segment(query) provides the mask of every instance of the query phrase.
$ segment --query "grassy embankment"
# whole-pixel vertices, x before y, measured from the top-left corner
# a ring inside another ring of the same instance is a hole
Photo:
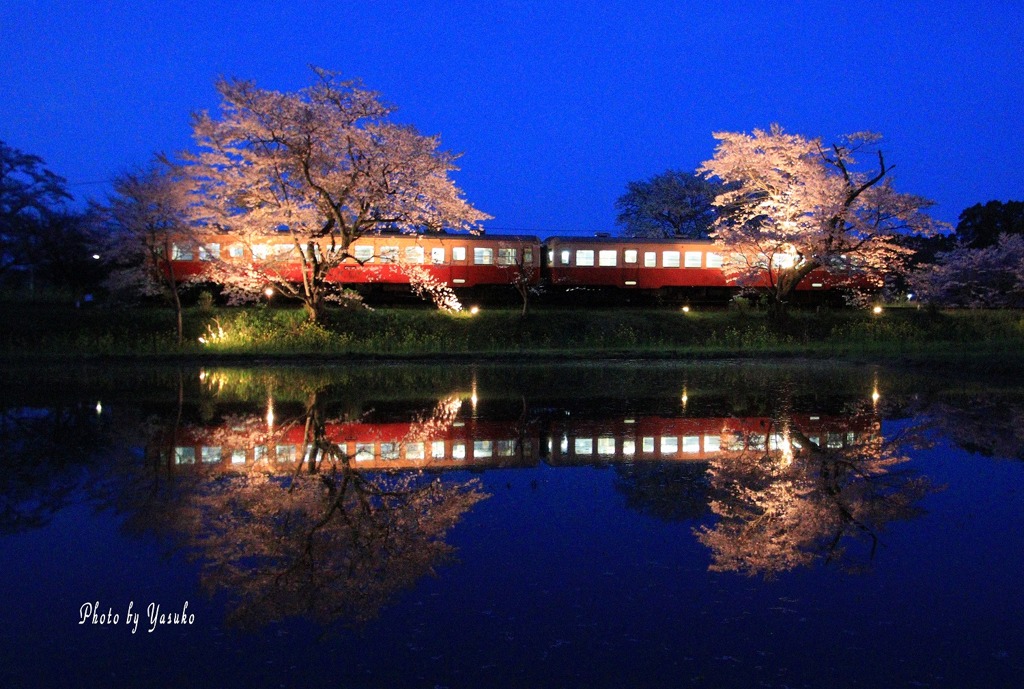
[[[156,357],[293,357],[354,356],[433,357],[446,355],[588,357],[616,356],[657,357],[811,356],[858,359],[963,362],[1019,368],[1024,361],[1024,314],[1012,311],[987,312],[975,311],[941,312],[903,308],[886,310],[883,314],[849,310],[793,312],[783,327],[776,326],[759,311],[691,311],[647,308],[591,309],[537,308],[524,320],[515,309],[486,309],[475,315],[452,316],[424,308],[331,311],[325,325],[308,325],[299,309],[237,308],[191,309],[186,312],[186,343],[179,347],[175,342],[172,313],[165,308],[82,308],[50,303],[0,302],[0,356],[10,359],[55,359],[103,356]]]

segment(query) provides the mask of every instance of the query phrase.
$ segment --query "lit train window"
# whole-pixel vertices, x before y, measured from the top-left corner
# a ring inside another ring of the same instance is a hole
[[[453,247],[452,252],[452,261],[466,261],[466,247],[459,246],[457,247]]]
[[[597,450],[599,455],[615,455],[615,438],[611,436],[602,436],[598,438],[597,445]]]
[[[175,464],[195,464],[195,449],[192,447],[176,447],[174,455],[175,459]]]
[[[680,267],[680,252],[676,251],[663,251],[663,257],[662,266],[666,268],[676,268]]]
[[[452,446],[452,458],[456,460],[464,460],[466,457],[466,443],[459,441],[461,442],[454,442]]]
[[[576,438],[574,441],[574,453],[577,455],[589,455],[593,453],[593,438]]]
[[[662,454],[674,454],[678,452],[678,438],[674,436],[663,436],[661,439],[660,448]]]
[[[474,440],[473,454],[474,458],[490,458],[493,454],[493,443],[489,440]]]
[[[445,441],[432,441],[431,446],[431,457],[434,459],[442,459],[446,456],[445,447]]]
[[[228,246],[227,250],[228,252],[228,256],[235,259],[244,257],[244,245],[236,243]]]
[[[493,256],[493,248],[487,247],[476,247],[474,250],[474,257],[473,262],[477,265],[489,265],[493,264],[494,257]]]
[[[594,250],[581,250],[576,250],[576,266],[594,266]]]
[[[424,250],[422,246],[409,246],[405,248],[405,262],[412,264],[424,264]]]
[[[517,253],[515,248],[499,248],[497,255],[497,264],[507,266],[516,264],[516,255]]]
[[[384,246],[380,248],[380,256],[381,262],[388,263],[397,263],[399,258],[398,246]]]
[[[842,440],[842,436],[838,433],[830,432],[826,434],[826,444],[827,448],[834,449],[842,448],[843,444]]]
[[[352,254],[359,262],[372,262],[374,249],[372,245],[358,245],[352,248],[354,249]]]
[[[682,449],[684,453],[700,453],[700,436],[684,436],[683,438]]]
[[[523,249],[523,262],[525,266],[529,266],[533,264],[533,252],[531,247],[527,247]]]
[[[233,449],[231,456],[231,464],[246,464],[246,451],[243,449]]]
[[[415,442],[406,444],[406,458],[409,460],[423,460],[425,457],[425,445],[421,442]]]
[[[636,444],[634,439],[624,439],[622,443],[622,452],[624,456],[633,456],[635,453],[635,446]]]
[[[171,253],[171,259],[181,261],[189,261],[193,260],[193,250],[191,246],[175,244],[172,244]]]
[[[219,463],[221,460],[221,446],[203,446],[201,449],[201,457],[203,463]]]
[[[704,435],[704,444],[705,452],[718,452],[721,448],[721,440],[720,436]]]
[[[648,268],[652,268],[656,267],[657,263],[656,256],[656,252],[644,252],[644,267]]]
[[[374,459],[374,443],[356,443],[355,461],[369,461]]]
[[[278,462],[294,462],[296,458],[296,445],[281,444],[276,446],[276,454]]]
[[[200,245],[199,250],[199,259],[202,261],[213,261],[220,258],[220,243],[208,243],[210,244]]]
[[[624,263],[629,264],[633,264],[637,263],[638,257],[638,250],[634,249],[626,249],[624,252]]]
[[[268,258],[269,254],[269,246],[264,244],[260,244],[252,246],[252,251],[253,257],[257,259],[264,260]]]
[[[723,265],[723,258],[721,254],[713,252],[707,252],[706,265],[709,268],[721,268]]]
[[[689,268],[700,268],[702,265],[702,252],[698,251],[686,251],[684,257],[684,267]]]
[[[653,453],[655,449],[654,437],[643,437],[642,440],[642,453]]]
[[[612,267],[617,265],[617,250],[599,250],[598,262],[600,266]]]
[[[561,265],[566,266],[570,265],[570,260],[571,252],[568,250],[562,250],[561,253],[561,262],[560,260]]]
[[[431,249],[431,263],[436,265],[440,265],[445,263],[445,251],[444,247],[435,247]]]
[[[753,433],[749,435],[748,444],[749,448],[756,451],[765,451],[767,444],[767,436],[764,434],[759,434]]]
[[[385,443],[381,443],[380,448],[381,460],[397,460],[399,457],[399,447],[398,443],[390,442]]]
[[[513,457],[515,454],[515,440],[499,440],[496,444],[496,452],[499,457]]]
[[[254,447],[254,462],[258,463],[261,462],[266,462],[267,460],[268,449],[266,445],[258,445]]]

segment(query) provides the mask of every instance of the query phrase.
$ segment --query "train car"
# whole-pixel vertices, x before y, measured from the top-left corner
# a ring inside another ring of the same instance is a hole
[[[552,237],[543,242],[546,275],[552,287],[563,290],[584,289],[613,289],[637,293],[651,293],[694,301],[725,302],[742,288],[727,278],[722,268],[731,249],[709,240],[638,239],[601,236],[589,237]],[[825,270],[816,270],[806,277],[797,288],[798,292],[827,292],[847,284]],[[743,287],[767,287],[767,281],[763,280]]]
[[[534,236],[445,234],[429,235],[384,233],[366,235],[354,241],[348,249],[349,256],[328,273],[327,281],[359,289],[382,288],[407,289],[411,281],[428,276],[437,282],[456,289],[507,286],[523,281],[530,285],[537,285],[541,278],[541,241]],[[172,247],[170,266],[179,279],[200,276],[214,261],[235,262],[248,261],[292,282],[302,282],[294,244],[287,235],[277,239],[268,236],[263,242],[248,245],[229,235],[211,235],[208,240],[201,243],[176,242]]]

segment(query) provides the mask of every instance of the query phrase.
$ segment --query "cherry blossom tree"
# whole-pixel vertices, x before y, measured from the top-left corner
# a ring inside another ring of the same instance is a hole
[[[113,184],[113,191],[106,204],[96,208],[108,226],[109,238],[102,254],[113,269],[106,285],[113,291],[164,297],[175,309],[178,344],[183,340],[183,323],[180,293],[182,287],[196,278],[177,275],[173,261],[168,260],[180,249],[198,250],[200,240],[188,218],[189,195],[187,182],[169,163],[157,161],[148,167],[118,175]]]
[[[202,227],[229,233],[246,247],[243,255],[225,262],[221,278],[232,296],[255,295],[271,283],[281,293],[301,301],[311,321],[319,319],[325,301],[333,292],[326,276],[345,259],[356,260],[347,252],[351,242],[364,234],[381,231],[429,232],[447,229],[473,231],[489,216],[469,205],[451,179],[457,156],[440,149],[439,137],[421,135],[411,127],[390,122],[393,109],[356,81],[343,81],[337,74],[314,67],[315,83],[296,93],[284,93],[258,88],[253,82],[234,79],[217,83],[222,102],[219,115],[197,114],[193,127],[200,153],[186,156],[195,184],[196,217]]]
[[[776,124],[769,131],[755,130],[753,134],[726,132],[713,134],[719,142],[713,158],[704,162],[699,171],[731,185],[714,201],[721,214],[712,237],[738,250],[726,259],[725,270],[739,284],[767,284],[773,299],[774,313],[781,314],[796,287],[814,270],[822,268],[850,275],[850,285],[871,284],[881,287],[884,275],[901,271],[912,252],[897,241],[903,232],[930,236],[944,226],[924,213],[933,203],[921,197],[896,192],[892,185],[891,170],[878,146],[881,136],[868,132],[853,133],[828,146],[819,140],[787,133]],[[857,169],[857,158],[866,154],[876,159],[878,167],[862,171]]]
[[[921,302],[939,305],[978,308],[1018,308],[1024,306],[1024,234],[1000,234],[995,244],[981,248],[973,248],[968,244],[961,244],[951,251],[939,254],[935,264],[925,266],[911,276],[910,284]]]

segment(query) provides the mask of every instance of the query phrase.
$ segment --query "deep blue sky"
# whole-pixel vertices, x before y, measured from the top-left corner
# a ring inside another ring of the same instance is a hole
[[[259,86],[290,91],[310,84],[309,63],[358,77],[399,108],[396,118],[442,138],[443,147],[464,153],[457,181],[473,204],[494,216],[487,228],[554,233],[614,230],[614,203],[628,181],[647,178],[668,168],[692,169],[714,153],[713,130],[748,131],[778,122],[790,131],[829,138],[859,130],[881,131],[899,189],[936,199],[935,216],[952,223],[966,206],[989,200],[1024,199],[1024,3],[1018,0],[841,2],[639,0],[608,2],[450,2],[434,1],[294,2],[167,0],[37,2],[8,0],[0,5],[0,140],[44,158],[80,198],[103,195],[112,174],[147,161],[154,151],[176,152],[190,145],[189,113],[218,106],[213,83],[219,75],[254,79]]]

